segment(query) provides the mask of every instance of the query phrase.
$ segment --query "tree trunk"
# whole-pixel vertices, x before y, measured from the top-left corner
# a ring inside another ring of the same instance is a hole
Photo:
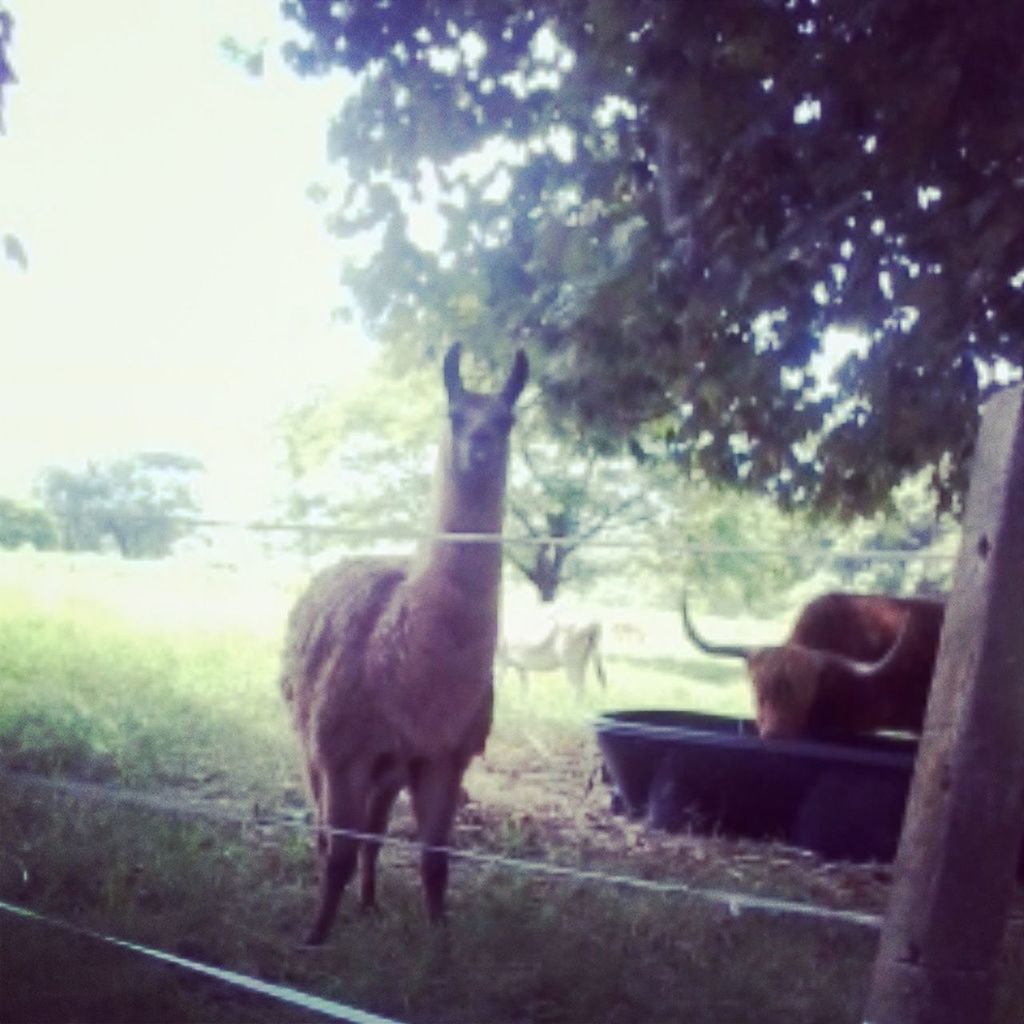
[[[1024,823],[1024,595],[1020,584],[1024,561],[1024,385],[1003,392],[985,405],[973,468],[954,587],[949,599],[923,734],[895,869],[895,879],[875,965],[865,1021],[876,1024],[983,1024],[992,1017],[998,960]]]
[[[545,544],[537,547],[533,565],[527,575],[538,591],[542,603],[547,604],[553,603],[563,579],[563,571],[565,562],[571,549],[561,545]]]

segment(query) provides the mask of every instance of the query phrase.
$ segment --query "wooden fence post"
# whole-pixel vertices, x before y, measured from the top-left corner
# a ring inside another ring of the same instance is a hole
[[[972,470],[959,554],[895,869],[895,878],[874,967],[865,1020],[871,1024],[979,1024],[991,1020],[1000,951],[1024,822],[1024,385],[1002,391],[986,404]]]

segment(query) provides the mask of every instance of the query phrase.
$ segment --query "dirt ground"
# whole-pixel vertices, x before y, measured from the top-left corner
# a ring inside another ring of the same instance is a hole
[[[513,849],[517,857],[648,879],[680,882],[698,888],[717,889],[817,904],[824,907],[872,913],[882,913],[892,875],[890,865],[828,863],[806,851],[782,845],[688,832],[671,834],[612,811],[612,789],[602,780],[600,756],[592,739],[582,735],[574,743],[529,760],[507,756],[500,739],[469,771],[465,779],[467,798],[459,814],[453,839],[455,847],[493,851]]]

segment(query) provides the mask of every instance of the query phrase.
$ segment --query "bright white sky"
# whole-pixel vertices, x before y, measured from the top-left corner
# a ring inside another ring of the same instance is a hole
[[[28,273],[0,260],[0,496],[26,496],[37,471],[47,463],[69,464],[156,449],[197,455],[208,466],[207,511],[214,514],[258,516],[269,497],[275,461],[273,423],[287,405],[356,373],[367,361],[368,345],[352,328],[330,324],[330,309],[340,301],[338,255],[304,189],[325,174],[326,123],[344,91],[343,81],[302,81],[282,66],[277,45],[268,46],[266,75],[253,80],[221,55],[220,39],[229,34],[248,44],[286,32],[275,0],[13,0],[15,43],[12,58],[21,83],[7,92],[7,134],[0,137],[0,232],[18,235],[29,254]]]

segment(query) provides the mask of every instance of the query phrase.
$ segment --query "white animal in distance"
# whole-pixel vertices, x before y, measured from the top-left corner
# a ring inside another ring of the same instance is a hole
[[[602,625],[594,619],[572,621],[549,618],[542,631],[531,636],[503,637],[498,647],[496,658],[502,677],[510,667],[517,671],[524,690],[529,686],[529,672],[564,669],[568,682],[578,696],[585,691],[587,667],[591,664],[601,689],[607,689],[607,678],[600,653]]]

